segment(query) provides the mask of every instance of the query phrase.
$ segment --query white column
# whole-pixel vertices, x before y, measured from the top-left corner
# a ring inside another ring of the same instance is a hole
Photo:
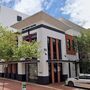
[[[18,63],[18,74],[22,74],[21,75],[25,74],[25,64],[23,63]]]
[[[2,65],[0,65],[0,73],[4,73],[4,66]]]
[[[45,61],[48,60],[47,47],[47,37],[43,31],[44,30],[38,30],[37,35],[37,41],[40,42],[40,49],[39,49],[41,52],[40,62],[38,64],[38,76],[48,76],[49,75],[48,70],[48,62]],[[43,28],[42,27],[42,29],[43,29]]]
[[[69,66],[67,62],[63,62],[62,64],[63,72],[64,75],[68,75],[69,78]]]

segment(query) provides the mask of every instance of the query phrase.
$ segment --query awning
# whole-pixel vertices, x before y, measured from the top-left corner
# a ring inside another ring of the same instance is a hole
[[[64,63],[64,62],[68,63],[72,62],[73,63],[79,63],[79,60],[47,60],[48,63]]]
[[[17,61],[10,61],[6,62],[4,61],[0,62],[0,64],[12,64],[21,63],[25,63],[32,64],[40,62],[38,61],[40,60],[32,59],[31,60],[27,60]]]

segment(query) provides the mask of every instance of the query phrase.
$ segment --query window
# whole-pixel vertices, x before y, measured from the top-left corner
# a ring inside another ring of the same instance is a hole
[[[50,47],[50,37],[47,38],[48,48],[48,59],[51,59]]]
[[[53,59],[57,59],[56,54],[56,39],[53,38],[52,40],[53,44]]]
[[[73,39],[72,42],[72,49],[75,50],[75,43]]]
[[[58,40],[58,44],[59,54],[59,59],[62,59],[61,47],[61,40]]]
[[[35,33],[33,34],[31,34],[31,40],[33,41],[37,41],[37,34]]]
[[[67,49],[70,50],[71,50],[70,38],[69,40],[68,38],[66,44],[67,42]]]
[[[29,42],[33,41],[37,41],[37,33],[33,33],[35,34],[29,34],[28,36],[24,36],[23,39],[24,40],[28,41]]]
[[[49,44],[47,46],[48,46],[48,59],[51,59],[51,55],[53,59],[57,59],[57,57],[58,57],[58,59],[61,59],[62,58],[62,53],[61,53],[61,40],[54,38],[49,37],[47,38],[47,43]],[[52,47],[52,51],[51,51],[51,47]],[[57,41],[59,42],[57,43]],[[51,40],[52,39],[52,40]],[[51,44],[52,43],[52,44]],[[59,56],[59,57],[58,57]]]
[[[66,34],[65,38],[66,36],[66,46],[67,54],[74,55],[76,54],[75,45],[76,42],[74,41],[74,37],[70,35]]]
[[[22,19],[22,17],[21,16],[17,16],[17,21],[21,21]]]
[[[37,75],[38,77],[38,71],[37,64],[29,64],[29,79],[30,81],[35,80],[39,79],[38,78]]]

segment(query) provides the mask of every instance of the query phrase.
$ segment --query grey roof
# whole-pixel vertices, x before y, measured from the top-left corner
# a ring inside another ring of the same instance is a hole
[[[38,22],[43,21],[47,23],[56,27],[57,28],[58,28],[63,31],[70,29],[70,27],[63,23],[59,20],[49,15],[42,11],[41,11],[37,13],[31,16],[30,16],[27,18],[17,23],[16,23],[10,27],[12,27],[17,29],[21,29],[34,23],[34,24]]]
[[[68,26],[72,29],[79,31],[84,30],[86,29],[84,28],[83,27],[76,24],[66,19],[62,18],[59,19],[59,20]]]

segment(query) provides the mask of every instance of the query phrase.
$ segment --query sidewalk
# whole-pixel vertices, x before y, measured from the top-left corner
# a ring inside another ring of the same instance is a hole
[[[0,90],[17,90],[22,90],[22,86],[21,82],[17,81],[9,80],[4,79],[0,79]],[[27,84],[26,90],[62,90],[60,89],[59,89],[47,86],[40,85],[36,84],[28,83]],[[3,80],[4,82],[4,89],[3,88]]]
[[[27,85],[26,90],[79,90],[81,89],[71,88],[58,84],[54,84],[46,85],[42,85],[31,83],[27,83]],[[0,90],[17,90],[22,90],[22,85],[20,81],[13,80],[5,79],[1,79],[0,77]],[[4,89],[3,88],[3,80],[4,82]]]

